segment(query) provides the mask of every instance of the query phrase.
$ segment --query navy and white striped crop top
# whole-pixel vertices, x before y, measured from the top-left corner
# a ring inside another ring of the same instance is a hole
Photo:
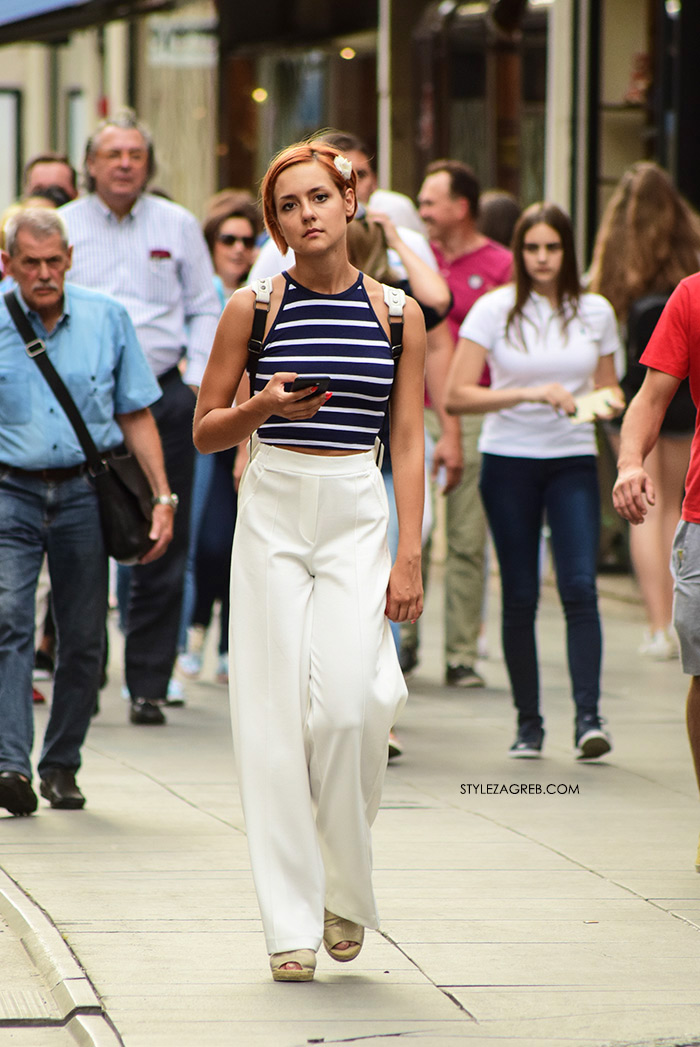
[[[286,287],[277,316],[264,342],[256,373],[254,392],[259,392],[276,372],[288,371],[311,377],[330,376],[332,397],[309,419],[296,422],[273,415],[257,429],[258,438],[264,443],[311,448],[326,448],[364,451],[373,446],[383,423],[394,377],[394,366],[389,339],[375,313],[366,291],[362,272],[351,287],[337,295],[324,295],[307,289],[297,283],[285,272]]]

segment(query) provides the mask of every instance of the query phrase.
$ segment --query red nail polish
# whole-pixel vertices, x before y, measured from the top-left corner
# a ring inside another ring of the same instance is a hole
[[[333,395],[332,392],[326,392],[325,395],[325,400],[328,401],[331,397]]]

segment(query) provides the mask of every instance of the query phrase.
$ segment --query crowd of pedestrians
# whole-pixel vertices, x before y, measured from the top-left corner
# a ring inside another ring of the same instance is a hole
[[[612,750],[612,737],[599,710],[603,648],[596,585],[600,512],[598,441],[609,440],[620,458],[613,502],[632,527],[631,554],[649,620],[640,654],[656,658],[680,657],[691,682],[687,708],[688,729],[700,787],[700,531],[695,403],[700,395],[700,220],[656,164],[637,164],[621,179],[603,216],[590,271],[579,274],[571,220],[554,202],[521,207],[509,193],[482,191],[470,166],[449,158],[429,164],[416,200],[378,187],[369,149],[354,135],[335,131],[287,148],[270,162],[258,201],[250,189],[222,190],[208,202],[203,225],[180,204],[149,190],[157,155],[148,129],[130,109],[101,121],[86,144],[82,189],[67,157],[46,152],[26,164],[22,198],[3,218],[0,318],[0,806],[14,815],[31,815],[38,805],[32,782],[33,670],[53,674],[50,715],[37,768],[40,794],[55,808],[81,809],[86,800],[77,782],[82,747],[105,674],[110,576],[94,484],[78,440],[34,358],[44,354],[60,372],[101,454],[134,453],[153,492],[152,549],[137,565],[117,569],[129,719],[135,727],[163,727],[166,707],[184,702],[183,682],[202,673],[206,639],[219,606],[216,679],[229,687],[234,748],[255,883],[274,980],[309,981],[321,943],[340,963],[354,959],[378,918],[372,887],[371,836],[388,756],[402,752],[393,730],[420,659],[418,627],[439,497],[445,506],[444,685],[481,689],[489,542],[496,550],[502,593],[502,643],[517,719],[510,757],[539,759],[545,738],[535,632],[545,534],[549,538],[565,620],[576,759],[600,759]],[[20,329],[28,320],[34,338],[27,349]]]

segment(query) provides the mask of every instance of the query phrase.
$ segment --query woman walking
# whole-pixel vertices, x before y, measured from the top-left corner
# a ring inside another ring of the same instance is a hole
[[[639,361],[667,299],[680,281],[700,269],[700,218],[680,195],[667,172],[653,162],[645,161],[633,165],[622,177],[605,210],[597,236],[590,276],[590,289],[606,296],[616,311],[626,349],[626,372],[620,384],[628,403],[640,389],[647,369]],[[644,527],[631,527],[629,535],[630,553],[649,623],[638,652],[655,660],[678,658],[678,644],[672,624],[673,582],[669,566],[674,535],[680,517],[697,411],[691,396],[689,382],[685,378],[669,405],[656,443],[644,464],[655,485],[655,503],[649,506]],[[619,421],[605,426],[616,456],[620,449]]]
[[[416,620],[422,609],[420,558],[423,480],[422,408],[425,337],[419,306],[407,299],[400,362],[392,358],[388,314],[381,285],[357,271],[347,260],[346,229],[356,210],[355,175],[350,162],[331,147],[314,141],[289,147],[272,161],[261,186],[267,229],[282,252],[293,247],[296,264],[273,280],[265,337],[249,400],[231,407],[246,361],[256,299],[250,289],[235,291],[223,314],[199,396],[194,429],[198,450],[212,453],[256,434],[252,457],[241,485],[231,573],[230,684],[234,744],[253,872],[274,980],[310,981],[321,940],[334,960],[349,961],[360,952],[365,927],[377,928],[378,919],[371,881],[371,825],[377,812],[387,757],[388,734],[407,695],[387,620]],[[392,454],[400,532],[398,552],[392,568],[386,542],[387,502],[373,447],[388,405],[390,409]],[[291,388],[296,377],[311,380],[311,390]]]
[[[619,345],[615,316],[609,303],[598,295],[581,293],[570,219],[554,204],[540,203],[529,207],[517,222],[513,241],[515,282],[488,293],[473,306],[463,323],[447,389],[447,411],[487,414],[480,442],[482,457],[481,493],[499,561],[502,586],[502,634],[504,654],[518,718],[516,738],[510,750],[511,757],[540,757],[544,736],[543,719],[540,711],[535,622],[539,593],[540,534],[545,515],[550,529],[559,592],[567,623],[567,650],[575,712],[574,741],[578,759],[601,757],[611,749],[611,739],[602,727],[598,711],[602,646],[596,587],[596,564],[599,529],[599,502],[594,424],[590,421],[575,425],[578,397],[605,386],[607,391],[596,414],[608,416],[620,410],[623,402],[615,374],[613,356]],[[492,375],[490,388],[478,385],[486,361]]]

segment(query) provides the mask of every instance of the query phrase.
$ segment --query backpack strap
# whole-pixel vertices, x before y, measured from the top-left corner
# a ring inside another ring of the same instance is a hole
[[[248,352],[247,369],[249,376],[251,397],[253,393],[253,389],[259,358],[262,353],[267,315],[269,313],[273,280],[270,276],[252,282],[251,287],[255,291],[256,301],[251,335],[248,344]]]
[[[396,366],[403,350],[403,333],[404,323],[403,319],[406,295],[402,289],[385,284],[382,284],[384,299],[389,311],[391,354]]]

